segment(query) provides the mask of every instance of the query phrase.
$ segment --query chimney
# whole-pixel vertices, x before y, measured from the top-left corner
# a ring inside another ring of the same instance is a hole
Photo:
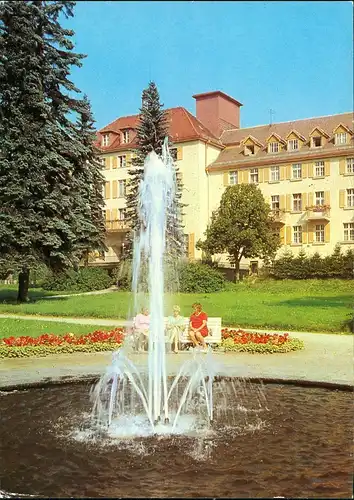
[[[220,91],[214,91],[191,96],[196,99],[196,118],[201,121],[215,136],[219,138],[224,130],[238,128],[240,128],[240,108],[242,104],[233,98]]]

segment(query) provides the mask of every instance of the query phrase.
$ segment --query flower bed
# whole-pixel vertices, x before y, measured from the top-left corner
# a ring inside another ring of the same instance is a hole
[[[104,331],[98,330],[88,334],[80,335],[76,335],[69,333],[64,335],[44,334],[36,338],[27,336],[4,338],[0,344],[0,358],[11,357],[46,356],[50,354],[80,352],[93,352],[114,350],[120,347],[123,341],[125,332],[123,328],[117,328],[110,331]]]
[[[288,333],[280,335],[278,334],[273,334],[253,333],[242,330],[227,329],[222,329],[222,341],[221,346],[226,351],[257,353],[283,353],[305,348],[304,347],[304,342],[296,338],[291,338]]]

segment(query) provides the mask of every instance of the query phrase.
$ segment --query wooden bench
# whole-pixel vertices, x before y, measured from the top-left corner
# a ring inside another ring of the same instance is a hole
[[[205,342],[209,344],[216,344],[221,343],[222,338],[221,337],[221,317],[209,317],[207,324],[209,332],[209,336],[205,337]],[[192,342],[189,336],[188,331],[189,321],[189,317],[184,317],[185,325],[184,330],[180,338],[180,344],[191,344]],[[164,321],[165,328],[167,323],[167,319],[165,316]],[[165,337],[165,340],[168,340],[168,337]]]

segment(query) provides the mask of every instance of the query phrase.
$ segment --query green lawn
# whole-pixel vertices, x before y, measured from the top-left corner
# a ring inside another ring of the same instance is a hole
[[[96,330],[109,330],[114,328],[107,326],[73,324],[35,320],[5,319],[0,319],[0,339],[2,338],[14,336],[15,337],[24,336],[37,337],[42,334],[56,334],[58,335],[68,333],[79,334],[83,334],[95,331]]]
[[[312,280],[290,281],[264,281],[253,284],[242,283],[225,292],[209,294],[182,294],[165,296],[165,313],[169,313],[173,304],[180,304],[183,315],[190,315],[191,304],[196,301],[201,302],[208,315],[222,317],[223,325],[232,326],[297,330],[339,332],[350,331],[345,323],[349,318],[354,302],[354,282],[342,280]],[[11,302],[14,298],[14,291],[3,285],[0,290],[0,313],[34,314],[75,317],[110,318],[126,319],[132,306],[132,294],[128,292],[115,292],[101,295],[68,297],[53,299],[47,299],[48,293],[37,289],[30,292],[33,303],[17,305]]]

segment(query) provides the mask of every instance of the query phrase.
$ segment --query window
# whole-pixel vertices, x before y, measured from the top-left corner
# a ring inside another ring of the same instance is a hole
[[[344,241],[354,241],[354,222],[349,222],[351,223],[345,223],[343,224],[344,228]]]
[[[122,168],[126,167],[126,156],[124,155],[118,157],[119,159],[119,167]]]
[[[319,162],[315,162],[314,167],[315,165],[315,176],[318,177],[323,177],[325,174],[325,168],[324,161],[317,161]]]
[[[315,241],[321,243],[325,241],[324,236],[324,225],[322,224],[315,226]]]
[[[349,174],[353,174],[354,172],[354,158],[347,158],[346,161],[346,173]]]
[[[232,185],[236,185],[238,182],[238,172],[236,171],[233,171],[229,172],[229,184]]]
[[[177,148],[172,148],[170,149],[169,150],[170,154],[173,160],[173,161],[177,161]]]
[[[102,146],[108,146],[109,142],[109,134],[103,134],[102,139]]]
[[[322,137],[320,136],[316,136],[311,138],[311,147],[315,148],[316,147],[321,147],[322,143]]]
[[[278,211],[280,208],[280,199],[279,195],[272,195],[271,198],[271,209],[274,211]]]
[[[254,145],[245,145],[245,150],[244,148],[245,155],[254,155],[255,151],[255,149]]]
[[[302,210],[302,197],[301,193],[296,193],[298,194],[293,194],[293,211],[296,212],[301,212]]]
[[[99,161],[104,169],[105,166],[106,164],[106,159],[102,157],[101,158],[100,156]]]
[[[125,220],[126,218],[126,209],[118,209],[118,216],[119,220]]]
[[[299,148],[299,144],[298,139],[293,139],[288,141],[288,150],[292,151],[294,150],[298,150]]]
[[[271,167],[271,181],[274,182],[279,181],[280,179],[280,170],[279,166],[273,166],[275,167]]]
[[[253,183],[258,183],[258,168],[255,168],[250,170],[250,182]]]
[[[128,143],[129,141],[129,130],[124,130],[122,136],[122,140],[123,144]]]
[[[323,206],[324,204],[324,191],[319,191],[321,192],[315,192],[315,205],[318,206]]]
[[[301,244],[302,242],[302,226],[298,225],[299,226],[293,226],[293,242],[296,244]]]
[[[118,185],[118,197],[125,197],[126,191],[126,181],[124,180],[119,180]]]
[[[350,207],[354,207],[354,190],[352,187],[351,189],[347,189],[347,206]]]
[[[301,179],[302,177],[302,165],[300,164],[293,164],[292,167],[292,179]]]
[[[279,143],[277,142],[270,142],[268,145],[268,152],[271,153],[275,153],[279,152]]]
[[[343,132],[341,133],[336,133],[335,136],[335,143],[336,145],[340,145],[347,144],[347,133]]]

